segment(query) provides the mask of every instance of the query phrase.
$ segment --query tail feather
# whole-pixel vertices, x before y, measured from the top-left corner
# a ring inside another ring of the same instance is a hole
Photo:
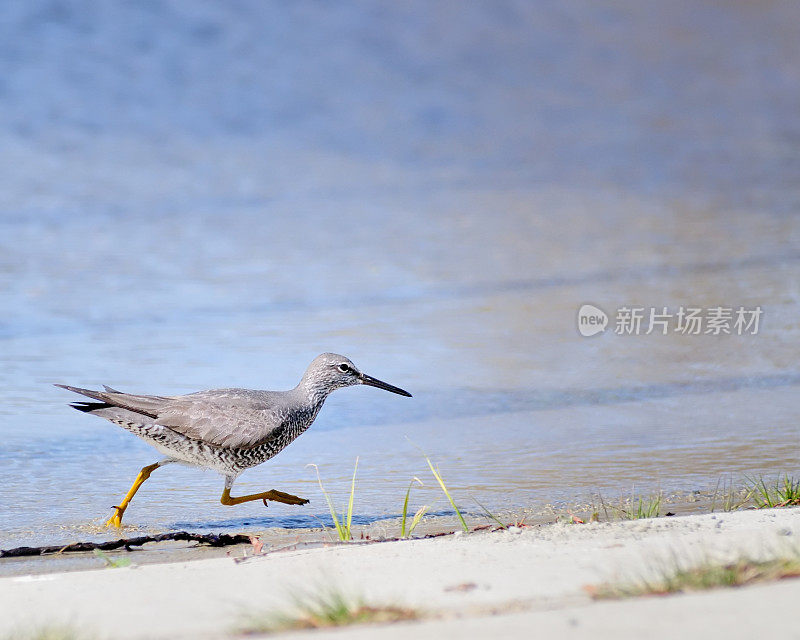
[[[77,402],[69,405],[71,407],[77,410],[88,413],[100,409],[104,409],[109,408],[114,406],[108,403],[96,402]]]
[[[56,386],[97,400],[101,403],[89,403],[83,402],[70,405],[79,410],[89,412],[102,408],[106,408],[110,406],[122,408],[154,419],[158,417],[158,409],[167,399],[156,396],[139,396],[120,392],[106,386],[106,391],[97,391],[59,384],[54,385]]]
[[[69,391],[105,402],[107,400],[102,396],[104,395],[102,392],[60,384],[55,384],[55,386],[65,389]]]

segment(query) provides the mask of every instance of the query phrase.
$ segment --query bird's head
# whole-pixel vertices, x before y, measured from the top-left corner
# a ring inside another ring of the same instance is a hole
[[[307,386],[329,392],[339,388],[361,384],[375,387],[411,398],[411,394],[406,391],[365,374],[356,367],[351,360],[344,356],[331,353],[323,353],[313,360],[306,371],[303,380]]]

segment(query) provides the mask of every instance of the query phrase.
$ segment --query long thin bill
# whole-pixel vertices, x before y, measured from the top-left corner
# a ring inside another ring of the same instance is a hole
[[[366,385],[375,387],[381,389],[407,397],[412,397],[411,394],[404,390],[377,379],[362,373],[361,378],[361,382]]]

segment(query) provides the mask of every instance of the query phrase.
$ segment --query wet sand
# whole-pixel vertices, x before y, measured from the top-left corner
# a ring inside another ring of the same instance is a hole
[[[630,495],[614,498],[597,494],[593,501],[567,502],[498,512],[493,515],[506,524],[516,523],[537,527],[570,521],[574,517],[587,522],[597,519],[602,522],[620,520],[623,511],[632,508]],[[142,565],[181,562],[221,557],[240,559],[253,555],[253,544],[234,544],[218,547],[192,542],[169,541],[165,542],[149,542],[140,546],[102,552],[109,559]],[[0,558],[0,577],[44,574],[58,572],[91,570],[106,567],[109,562],[92,551],[48,553],[43,555]],[[276,527],[245,533],[258,539],[266,553],[341,545],[333,527],[320,527],[287,529]],[[712,492],[676,493],[661,496],[659,514],[675,516],[709,513],[723,508],[725,487],[720,491]],[[388,518],[361,525],[353,524],[353,539],[357,542],[371,543],[398,539],[400,532],[401,518]],[[413,532],[415,538],[449,535],[462,529],[455,515],[429,516],[423,518]],[[72,539],[70,543],[123,538],[127,539],[140,535],[156,535],[163,532],[155,530],[146,533],[134,527],[126,527],[119,531],[98,527],[89,529],[86,539]],[[497,522],[481,511],[465,511],[465,520],[472,532],[496,528]],[[640,494],[643,499],[654,497]]]

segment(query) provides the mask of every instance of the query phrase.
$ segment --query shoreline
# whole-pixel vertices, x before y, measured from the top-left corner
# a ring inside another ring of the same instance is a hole
[[[251,544],[245,543],[214,547],[192,543],[167,541],[154,542],[106,553],[112,557],[127,558],[138,565],[190,561],[206,558],[225,557],[243,557],[251,551]],[[620,520],[612,516],[623,502],[624,498],[609,501],[603,506],[597,501],[579,501],[499,511],[496,515],[505,523],[523,522],[529,526],[541,527],[569,520],[573,514],[587,523],[598,512],[601,522],[615,522]],[[81,552],[51,553],[36,556],[0,557],[0,577],[24,575],[37,575],[56,572],[89,570],[103,568],[106,563],[91,551]],[[329,527],[271,527],[264,529],[213,529],[187,532],[208,535],[232,536],[241,535],[257,537],[264,545],[264,550],[270,552],[295,545],[312,546],[338,542],[332,523]],[[713,513],[714,495],[710,492],[695,491],[690,493],[676,492],[663,496],[661,517]],[[177,529],[160,530],[126,525],[120,535],[114,536],[112,530],[92,526],[83,538],[58,540],[46,546],[67,546],[72,544],[95,543],[163,534],[185,532]],[[394,541],[399,537],[400,516],[379,518],[367,524],[353,526],[353,540]],[[457,519],[454,515],[426,515],[414,531],[414,539],[454,533],[461,530]],[[494,529],[498,524],[483,512],[463,512],[471,530],[488,526]]]
[[[287,608],[294,594],[311,593],[329,585],[367,601],[419,608],[427,614],[422,620],[390,626],[347,629],[347,637],[394,637],[411,632],[422,638],[448,632],[478,636],[486,632],[519,633],[538,625],[571,635],[615,629],[628,638],[645,631],[658,637],[674,637],[676,628],[698,630],[737,621],[732,637],[745,637],[757,628],[761,634],[788,631],[790,622],[781,616],[742,622],[735,614],[744,607],[800,596],[800,580],[658,598],[636,598],[611,602],[593,602],[585,587],[615,580],[641,578],[676,558],[688,562],[708,557],[731,558],[741,554],[766,555],[788,548],[796,550],[800,527],[800,508],[779,508],[613,522],[527,526],[513,531],[486,531],[383,543],[307,547],[242,558],[231,556],[81,571],[0,577],[0,635],[44,622],[67,623],[95,637],[151,638],[228,637],[245,613]],[[680,617],[659,629],[652,630],[654,608]],[[315,639],[340,634],[334,630],[314,632]]]

